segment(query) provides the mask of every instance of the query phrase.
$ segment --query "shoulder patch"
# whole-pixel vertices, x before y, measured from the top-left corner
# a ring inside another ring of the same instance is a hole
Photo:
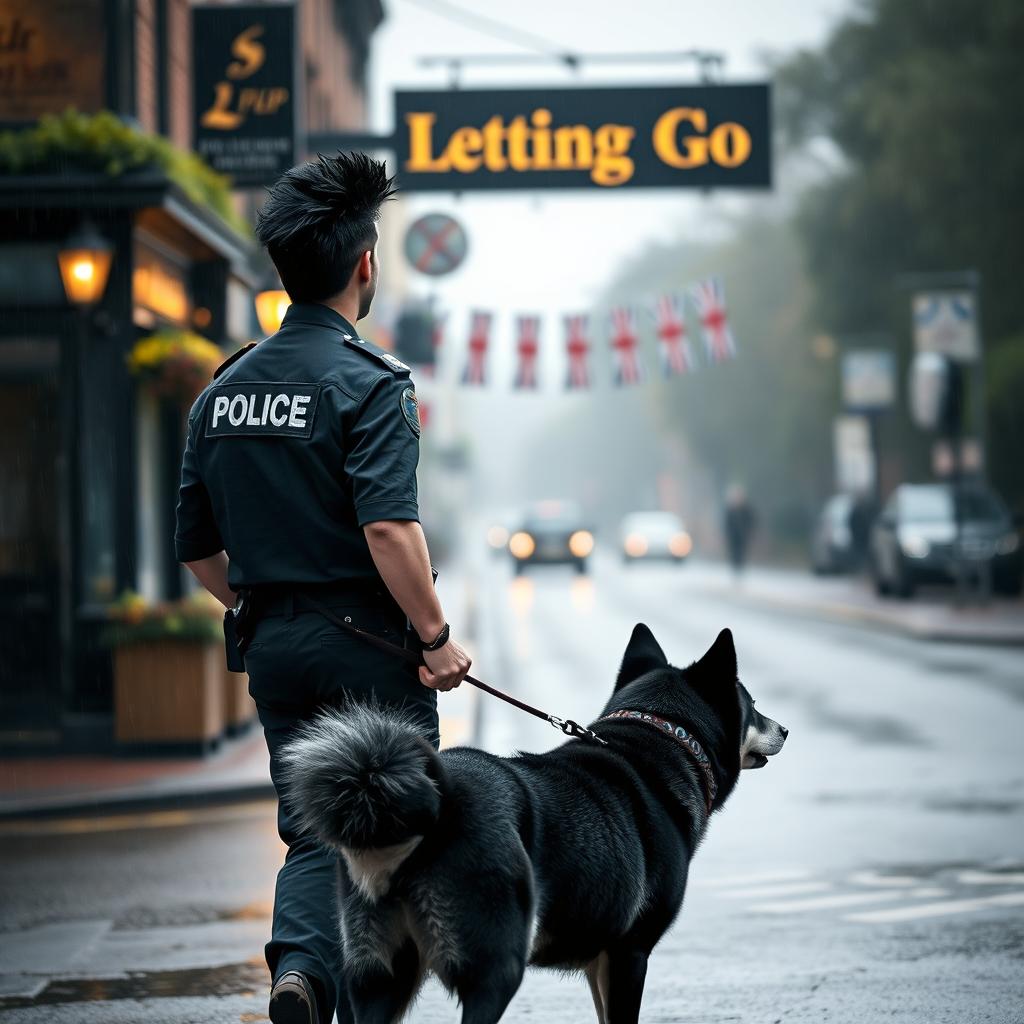
[[[213,379],[217,379],[225,370],[256,346],[257,342],[250,342],[234,353],[217,367],[213,374]]]
[[[404,389],[400,397],[400,404],[404,418],[415,436],[419,438],[421,434],[421,425],[419,416],[418,399],[414,388],[410,386]]]
[[[398,375],[405,375],[411,373],[411,368],[391,353],[364,339],[345,335],[344,340],[345,344],[352,348],[381,363],[394,373]]]

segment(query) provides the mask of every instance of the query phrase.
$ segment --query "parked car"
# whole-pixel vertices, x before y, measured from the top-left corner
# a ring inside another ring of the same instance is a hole
[[[683,562],[692,550],[692,540],[681,519],[672,513],[660,511],[632,513],[623,519],[620,529],[622,557],[626,564],[645,559],[656,559]]]
[[[824,505],[817,519],[811,539],[810,552],[812,570],[818,574],[852,572],[859,568],[867,554],[871,525],[877,513],[877,507],[874,501],[868,497],[845,493],[832,496]]]
[[[989,489],[977,484],[962,487],[955,495],[950,484],[908,485],[899,486],[891,495],[871,532],[871,567],[877,593],[910,597],[920,582],[954,582],[956,524],[954,512],[958,511],[962,526],[962,553],[965,560],[975,566],[987,562],[991,570],[993,586],[999,592],[1013,594],[1021,593],[1023,568],[1020,536],[1003,501]]]
[[[573,564],[580,575],[587,571],[587,560],[594,547],[594,534],[585,521],[582,511],[575,502],[559,501],[544,501],[530,508],[508,540],[507,548],[513,560],[516,575],[521,574],[529,564]]]

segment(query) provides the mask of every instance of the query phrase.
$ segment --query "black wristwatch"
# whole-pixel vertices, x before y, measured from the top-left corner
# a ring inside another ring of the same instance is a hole
[[[446,622],[441,630],[432,642],[428,643],[423,643],[422,650],[432,652],[438,650],[448,642],[450,634],[450,626]]]

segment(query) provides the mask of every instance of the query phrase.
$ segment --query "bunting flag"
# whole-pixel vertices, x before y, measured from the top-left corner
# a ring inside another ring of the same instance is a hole
[[[722,363],[736,356],[735,342],[727,321],[724,294],[724,286],[720,278],[712,277],[698,282],[691,288],[691,294],[699,315],[705,347],[710,361],[714,363]]]
[[[517,349],[519,362],[514,382],[515,389],[537,389],[538,385],[537,364],[539,348],[539,330],[540,320],[539,316],[530,315],[517,317],[517,332],[518,336]]]
[[[566,390],[584,390],[590,387],[587,361],[590,348],[588,337],[589,319],[587,314],[566,315],[564,319],[567,337],[566,346],[569,361],[566,383]]]
[[[483,386],[486,381],[486,358],[492,315],[486,312],[474,311],[471,315],[471,322],[469,342],[469,355],[462,379],[463,383],[472,386]]]
[[[642,379],[638,350],[639,343],[633,310],[628,307],[615,307],[610,312],[611,334],[610,342],[615,358],[614,384],[619,387],[639,384]]]
[[[682,301],[678,296],[667,294],[658,298],[655,312],[662,367],[664,376],[669,377],[686,374],[692,370],[694,366],[692,351],[688,340]]]

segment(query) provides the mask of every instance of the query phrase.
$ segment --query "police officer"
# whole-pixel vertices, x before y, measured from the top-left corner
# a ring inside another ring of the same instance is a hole
[[[427,547],[418,520],[416,472],[420,429],[415,391],[406,364],[360,337],[353,325],[369,311],[378,276],[376,222],[381,204],[396,191],[382,164],[362,154],[341,154],[292,168],[273,187],[258,218],[257,237],[267,248],[292,301],[279,332],[225,363],[190,411],[177,514],[176,555],[227,608],[234,605],[238,591],[251,596],[254,619],[244,661],[270,752],[271,774],[280,797],[278,752],[298,726],[323,709],[365,699],[405,708],[431,743],[439,743],[435,691],[455,688],[469,670],[471,660],[452,638],[435,593]],[[277,880],[272,937],[265,950],[273,981],[269,1014],[274,1024],[329,1022],[335,1009],[341,1024],[353,1019],[343,979],[335,907],[337,859],[299,832],[285,800],[279,802],[278,826],[288,851]],[[342,629],[317,609],[396,644],[423,649],[419,669]]]

